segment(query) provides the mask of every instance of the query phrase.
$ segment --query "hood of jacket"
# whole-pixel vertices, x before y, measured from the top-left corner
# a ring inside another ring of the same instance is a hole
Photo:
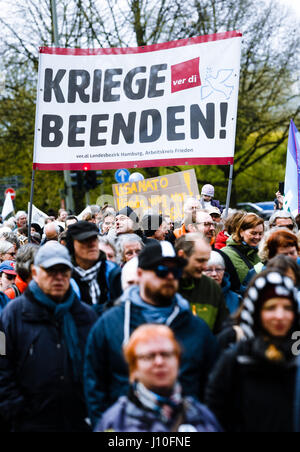
[[[149,306],[149,312],[152,310],[159,313],[159,306],[150,305],[143,301],[140,295],[140,290],[139,286],[135,285],[128,288],[119,299],[120,303],[125,305],[124,308],[125,312],[124,319],[124,337],[123,346],[128,342],[130,335],[130,326],[131,306],[132,304],[146,310]],[[180,294],[175,294],[170,305],[167,310],[167,313],[164,313],[165,317],[164,320],[159,320],[159,323],[163,323],[169,327],[174,320],[181,312],[190,310],[188,301],[183,298]],[[156,323],[154,319],[152,321]]]
[[[229,274],[226,272],[225,271],[221,287],[223,294],[225,295],[230,291],[231,287],[231,283]]]
[[[140,289],[138,285],[134,285],[125,290],[120,299],[121,302],[124,303],[129,299],[133,303],[140,306],[143,303],[145,303],[142,299],[140,295]],[[177,292],[173,298],[172,303],[175,307],[177,305],[180,309],[180,311],[189,310],[189,304],[187,300],[178,293]]]

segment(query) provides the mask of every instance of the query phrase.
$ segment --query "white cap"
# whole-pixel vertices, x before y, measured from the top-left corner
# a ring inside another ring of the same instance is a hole
[[[213,198],[214,196],[214,186],[210,185],[211,184],[207,184],[202,187],[201,195],[209,196]]]

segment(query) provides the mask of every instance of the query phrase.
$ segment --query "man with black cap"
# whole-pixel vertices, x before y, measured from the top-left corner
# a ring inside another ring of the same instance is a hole
[[[91,331],[87,344],[85,362],[85,391],[90,418],[93,424],[97,422],[105,410],[115,402],[119,396],[127,393],[129,387],[128,374],[128,369],[122,354],[122,345],[126,344],[132,332],[140,325],[146,323],[166,324],[171,327],[184,350],[181,363],[180,380],[185,393],[201,399],[208,374],[216,357],[217,346],[216,341],[209,328],[203,320],[193,315],[189,308],[189,303],[177,293],[180,278],[186,261],[176,256],[175,250],[169,242],[163,241],[155,241],[144,248],[138,258],[138,275],[139,285],[129,287],[120,298],[115,306],[103,314]]]
[[[82,300],[93,307],[100,316],[105,303],[118,297],[122,293],[120,280],[114,280],[114,287],[112,287],[111,280],[112,271],[117,267],[117,264],[106,260],[106,256],[99,248],[99,242],[98,238],[99,232],[98,227],[93,223],[86,221],[78,221],[68,227],[66,239],[67,247],[71,255],[74,266],[72,276],[78,285],[80,290]]]
[[[117,236],[121,234],[130,233],[135,233],[139,228],[139,219],[135,212],[129,207],[127,206],[116,213],[116,232]]]
[[[141,225],[145,235],[148,240],[148,244],[153,239],[160,241],[165,240],[168,232],[168,228],[167,224],[162,215],[148,213],[142,218]]]
[[[5,335],[6,341],[5,355],[0,356],[0,415],[11,423],[12,431],[29,432],[41,432],[90,431],[89,427],[85,420],[87,416],[84,400],[82,382],[83,358],[86,340],[90,329],[97,317],[94,311],[85,304],[81,303],[70,284],[71,272],[73,268],[68,250],[56,241],[51,241],[40,247],[35,257],[32,272],[33,278],[24,294],[9,303],[1,313],[0,330]]]

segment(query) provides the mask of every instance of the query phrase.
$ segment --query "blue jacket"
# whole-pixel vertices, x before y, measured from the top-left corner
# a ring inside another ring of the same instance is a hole
[[[85,394],[90,417],[94,426],[105,411],[122,395],[126,395],[129,389],[128,368],[122,353],[122,344],[138,326],[147,322],[144,316],[143,308],[134,303],[135,298],[140,298],[138,285],[127,289],[119,301],[119,305],[110,309],[101,316],[90,332],[86,349],[84,373]],[[178,293],[175,297],[174,311],[166,323],[170,326],[183,349],[179,379],[185,395],[190,395],[201,399],[204,393],[204,387],[211,369],[216,359],[217,351],[217,342],[206,323],[183,306],[182,300],[187,303]]]
[[[0,313],[8,303],[10,300],[4,292],[0,291]]]
[[[97,432],[113,431],[118,432],[171,432],[171,425],[164,423],[156,416],[155,412],[146,409],[133,403],[128,397],[122,396],[118,400],[112,407],[105,412],[95,430]],[[191,397],[184,398],[185,412],[184,419],[178,429],[179,432],[221,432],[222,429],[212,412],[206,407],[195,399]]]
[[[1,313],[0,320],[0,330],[6,334],[6,356],[0,356],[0,415],[11,422],[13,431],[87,431],[88,427],[84,420],[87,415],[82,384],[74,382],[72,367],[66,348],[62,339],[62,332],[60,326],[50,311],[36,302],[28,288],[24,294],[10,302]],[[91,327],[97,319],[96,314],[90,307],[76,299],[70,311],[76,323],[81,352],[84,356],[85,343]]]
[[[241,296],[231,290],[231,283],[230,278],[228,273],[225,273],[223,279],[222,285],[221,287],[224,297],[227,306],[230,313],[231,314],[235,313],[241,304],[242,298]]]

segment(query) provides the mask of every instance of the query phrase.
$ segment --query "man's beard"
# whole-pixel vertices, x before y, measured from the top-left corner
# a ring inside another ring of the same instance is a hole
[[[170,293],[165,295],[161,293],[161,291],[153,289],[146,285],[144,288],[145,294],[147,298],[152,300],[154,305],[164,307],[171,305],[172,303],[173,298],[176,292],[176,290],[174,287],[174,291],[170,291],[168,292]]]

